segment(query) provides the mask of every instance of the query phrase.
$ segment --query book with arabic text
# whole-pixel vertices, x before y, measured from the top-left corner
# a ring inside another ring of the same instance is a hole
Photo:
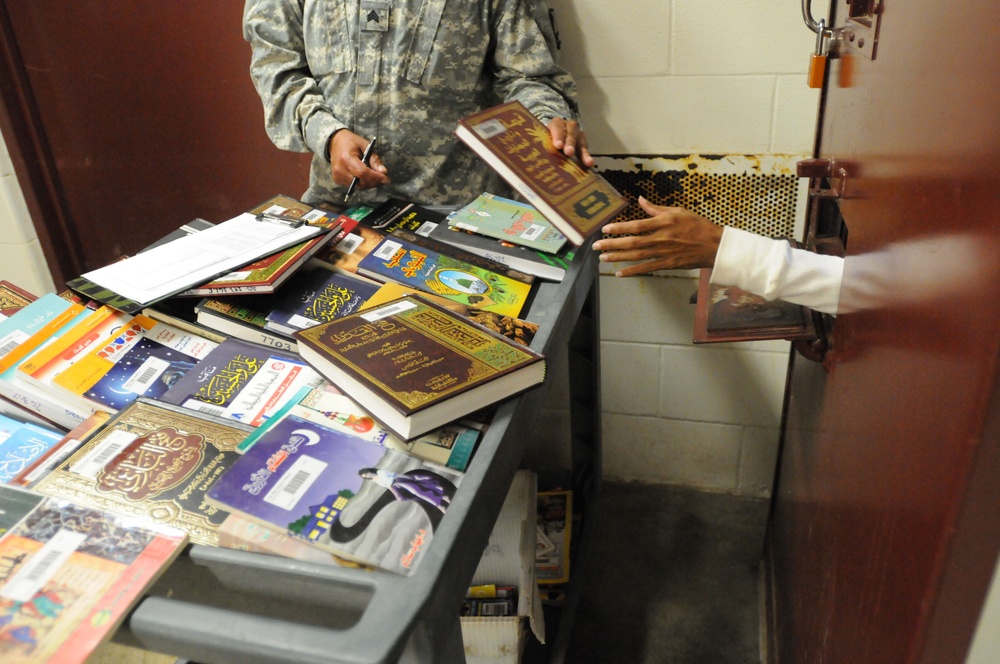
[[[476,113],[461,119],[455,133],[464,142],[577,247],[627,207],[627,201],[597,172],[585,168],[553,147],[548,130],[521,102],[515,100]]]
[[[187,533],[146,520],[33,493],[16,487],[0,486],[0,660],[7,664],[83,664],[102,643],[112,636],[130,610],[188,543]]]

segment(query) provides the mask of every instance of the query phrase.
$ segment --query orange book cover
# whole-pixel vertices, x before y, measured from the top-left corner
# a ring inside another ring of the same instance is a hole
[[[82,664],[102,642],[111,636],[134,605],[188,543],[187,533],[132,517],[79,505],[70,501],[45,497],[14,487],[0,486],[0,660],[7,664],[40,664],[46,662]]]

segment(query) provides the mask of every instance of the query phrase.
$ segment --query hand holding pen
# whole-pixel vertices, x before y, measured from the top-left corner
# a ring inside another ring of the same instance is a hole
[[[369,189],[390,183],[386,168],[382,163],[380,156],[375,151],[376,139],[369,140],[346,129],[342,129],[333,134],[329,143],[329,151],[333,180],[336,184],[349,187],[345,201],[358,189]]]

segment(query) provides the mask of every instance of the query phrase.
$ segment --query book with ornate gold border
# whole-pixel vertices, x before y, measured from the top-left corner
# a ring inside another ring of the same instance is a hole
[[[550,222],[562,232],[572,244],[579,246],[626,207],[628,202],[599,174],[582,166],[553,147],[546,127],[519,102],[515,100],[479,112],[461,119],[454,133],[485,161]]]
[[[541,354],[419,296],[409,295],[376,308],[366,310],[296,333],[301,356],[330,381],[401,438],[408,440],[544,382],[545,360]]]
[[[140,397],[123,410],[67,459],[32,488],[39,493],[68,499],[79,504],[129,515],[147,517],[157,522],[186,531],[194,543],[218,545],[218,528],[227,514],[204,502],[205,493],[239,457],[235,448],[253,428],[247,425]]]

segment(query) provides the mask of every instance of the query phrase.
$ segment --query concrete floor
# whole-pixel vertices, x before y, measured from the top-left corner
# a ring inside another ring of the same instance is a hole
[[[598,533],[582,574],[584,589],[564,662],[571,664],[760,664],[760,565],[768,501],[662,486],[604,483],[600,500]],[[530,643],[524,660],[528,664],[542,663],[551,657],[552,640],[546,648]],[[558,622],[559,614],[551,609],[546,612],[547,621]]]
[[[605,482],[601,488],[597,532],[583,569],[574,570],[574,584],[583,582],[584,588],[565,658],[553,660],[553,637],[546,646],[529,642],[523,664],[703,664],[760,664],[760,564],[768,501],[662,486]],[[172,664],[176,658],[146,653],[111,644],[96,652],[88,664]],[[547,627],[554,628],[561,616],[558,607],[546,607]]]

